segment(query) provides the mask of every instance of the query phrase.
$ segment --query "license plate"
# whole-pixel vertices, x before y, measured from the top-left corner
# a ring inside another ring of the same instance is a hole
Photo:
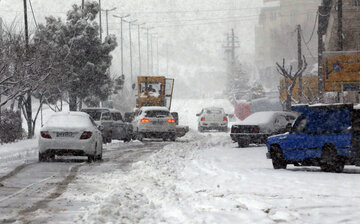
[[[73,137],[73,133],[71,132],[57,132],[56,135],[56,137]]]
[[[218,126],[218,124],[216,123],[212,123],[209,125],[214,126]]]
[[[160,125],[164,123],[164,121],[154,121],[151,123],[155,124]]]

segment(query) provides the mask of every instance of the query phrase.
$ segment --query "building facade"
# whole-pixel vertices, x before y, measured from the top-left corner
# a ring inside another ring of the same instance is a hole
[[[317,9],[321,0],[263,0],[264,4],[259,17],[259,24],[255,29],[255,54],[257,67],[261,78],[264,82],[265,87],[274,89],[278,87],[281,76],[277,72],[275,62],[281,63],[284,57],[287,64],[291,63],[296,69],[298,55],[297,40],[297,33],[296,29],[297,25],[301,25],[302,35],[302,54],[306,56],[308,64],[308,71],[312,71],[313,67],[317,62],[317,13]],[[308,43],[305,46],[304,42]]]

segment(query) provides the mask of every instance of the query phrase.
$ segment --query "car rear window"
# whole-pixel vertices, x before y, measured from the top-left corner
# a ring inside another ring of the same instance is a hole
[[[121,113],[111,113],[114,120],[117,121],[122,120],[122,116]]]
[[[145,117],[163,117],[170,116],[170,112],[169,111],[159,110],[148,110],[150,111],[145,111]]]
[[[88,114],[92,117],[93,120],[98,121],[100,120],[102,111],[92,110],[84,110],[82,111]]]
[[[222,110],[220,109],[210,109],[212,110],[207,109],[206,111],[205,109],[205,113],[210,114],[221,114],[222,112]]]
[[[62,115],[55,115],[51,116],[45,125],[49,127],[68,128],[72,128],[87,127],[92,126],[91,119],[90,121],[89,117],[78,115],[69,115],[66,114]]]

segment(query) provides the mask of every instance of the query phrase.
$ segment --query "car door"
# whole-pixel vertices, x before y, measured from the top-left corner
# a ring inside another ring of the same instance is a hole
[[[111,115],[109,111],[104,111],[103,113],[102,111],[101,118],[101,125],[103,126],[105,135],[107,136],[112,133],[112,120]]]
[[[113,122],[113,137],[114,135],[116,139],[123,139],[126,135],[125,123],[124,122],[122,119],[121,113],[119,112],[112,112]]]
[[[104,143],[103,142],[101,129],[100,131],[99,127],[92,118],[93,117],[89,117],[90,120],[92,124],[93,132],[94,132],[96,137],[96,141],[100,144]]]
[[[282,136],[279,138],[280,142],[280,146],[283,150],[283,153],[286,160],[293,161],[297,161],[304,160],[306,147],[307,147],[306,142],[307,138],[306,129],[306,117],[302,116],[303,117],[300,117],[296,120],[291,132]]]

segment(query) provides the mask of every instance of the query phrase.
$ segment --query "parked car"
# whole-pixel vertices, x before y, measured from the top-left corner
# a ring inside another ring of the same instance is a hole
[[[58,112],[50,117],[50,118],[40,130],[39,145],[39,161],[41,162],[55,159],[55,155],[87,156],[89,161],[100,160],[102,159],[102,151],[103,147],[101,131],[98,129],[97,125],[89,115],[83,112]]]
[[[259,144],[265,144],[269,136],[286,132],[286,128],[292,124],[299,114],[291,112],[275,111],[265,111],[263,112],[257,112],[252,114],[244,120],[237,124],[232,125],[230,137],[231,135],[232,140],[238,143],[239,147],[245,147],[252,143]]]
[[[80,111],[88,113],[95,121],[99,125],[103,126],[103,131],[102,131],[105,144],[106,143],[110,143],[114,139],[118,140],[122,140],[126,142],[130,141],[132,138],[133,132],[131,123],[126,122],[123,120],[121,112],[115,109],[103,108],[85,108]]]
[[[166,107],[150,106],[140,107],[132,123],[135,134],[137,139],[141,141],[145,138],[162,138],[164,141],[168,139],[172,141],[176,141],[176,125],[175,120],[168,109]]]
[[[320,166],[321,170],[328,172],[342,172],[345,165],[360,165],[360,110],[354,108],[352,104],[340,104],[330,105],[323,104],[319,105],[301,105],[293,106],[292,110],[302,113],[294,123],[292,127],[289,127],[289,132],[279,135],[269,137],[267,143],[268,152],[266,153],[268,159],[272,159],[274,169],[286,169],[287,164],[293,164],[297,166]]]
[[[215,107],[210,107],[208,108],[203,108],[200,113],[199,113],[195,115],[199,117],[198,120],[198,132],[202,132],[206,130],[215,130],[227,132],[228,130],[228,115],[225,113],[223,108]]]

